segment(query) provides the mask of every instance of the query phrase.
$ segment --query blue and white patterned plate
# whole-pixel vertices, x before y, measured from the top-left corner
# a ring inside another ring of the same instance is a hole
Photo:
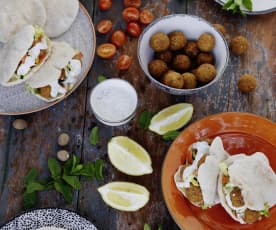
[[[62,228],[68,230],[98,230],[94,225],[84,218],[80,216],[74,212],[68,210],[58,209],[38,209],[28,212],[16,217],[10,221],[0,228],[0,230],[35,230],[44,227],[49,227]]]

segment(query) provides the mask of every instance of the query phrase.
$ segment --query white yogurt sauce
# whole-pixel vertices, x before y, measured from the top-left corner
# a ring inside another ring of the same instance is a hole
[[[197,151],[197,153],[195,159],[191,165],[185,168],[184,172],[183,173],[184,187],[186,188],[190,187],[190,182],[193,177],[195,170],[197,170],[197,166],[198,162],[202,157],[205,154],[209,154],[209,146],[207,142],[203,141],[201,142],[197,142],[192,145],[192,149],[196,149]]]
[[[71,59],[73,60],[70,60],[68,66],[69,64],[70,68],[66,68],[65,74],[66,76],[66,81],[65,79],[64,84],[74,84],[76,82],[76,78],[81,72],[81,70],[82,66],[81,61],[75,59]]]
[[[90,101],[92,109],[96,117],[102,122],[108,125],[119,125],[125,123],[131,119],[131,115],[134,115],[135,110],[137,105],[137,101],[138,101],[136,92],[134,88],[126,81],[119,79],[110,79],[102,82],[95,87],[92,92],[90,97]],[[121,124],[114,124],[119,123]]]
[[[57,97],[59,95],[57,94],[62,94],[62,95],[66,93],[66,89],[61,86],[58,82],[59,81],[54,81],[49,84],[51,88],[50,96],[53,98]]]
[[[24,63],[21,64],[18,68],[16,74],[20,76],[24,76],[24,75],[28,74],[28,73],[33,66],[35,66],[35,62],[37,58],[38,58],[41,51],[42,50],[47,49],[47,43],[45,38],[43,38],[41,42],[38,43],[28,51],[28,55]]]

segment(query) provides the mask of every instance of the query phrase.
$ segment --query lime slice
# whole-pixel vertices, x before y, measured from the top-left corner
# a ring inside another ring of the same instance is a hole
[[[168,107],[162,110],[153,117],[150,124],[149,129],[154,132],[160,135],[162,135],[170,131],[176,130],[182,127],[189,122],[192,116],[193,112],[193,106],[192,104],[184,103],[180,103]]]
[[[149,155],[145,149],[137,143],[129,138],[124,136],[118,136],[112,138],[108,144],[108,155],[110,160],[114,167],[115,167],[120,171],[128,175],[139,176],[139,175],[150,174],[153,170],[151,164],[152,164],[151,159]]]
[[[149,200],[149,195],[150,197],[149,191],[144,187],[140,185],[134,183],[124,182],[113,182],[105,185],[99,188],[98,189],[99,193],[101,194],[102,198],[106,204],[118,210],[125,211],[136,211],[145,206]]]

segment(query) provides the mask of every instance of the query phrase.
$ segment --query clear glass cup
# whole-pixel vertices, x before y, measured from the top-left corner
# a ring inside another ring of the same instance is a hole
[[[92,91],[90,97],[90,104],[93,112],[97,120],[106,125],[111,126],[117,126],[125,124],[131,120],[134,116],[136,111],[138,102],[138,98],[137,93],[133,86],[128,82],[124,80],[120,79],[109,79],[103,81],[95,86]]]

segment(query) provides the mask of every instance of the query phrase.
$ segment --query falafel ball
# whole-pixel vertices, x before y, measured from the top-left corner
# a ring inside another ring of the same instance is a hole
[[[151,61],[148,66],[150,74],[154,77],[156,78],[160,78],[162,75],[168,71],[168,67],[166,63],[164,61],[157,59],[155,59]]]
[[[237,187],[235,187],[230,193],[230,198],[232,203],[234,207],[242,207],[244,204],[243,195],[242,197],[241,189]]]
[[[202,192],[200,186],[195,186],[191,183],[190,182],[190,187],[186,188],[185,187],[185,192],[188,200],[192,202],[193,203],[198,203],[203,204],[204,202]]]
[[[189,57],[194,58],[198,55],[200,51],[199,50],[197,46],[197,43],[193,41],[189,41],[191,42],[187,42],[187,44],[184,49],[184,51]]]
[[[169,45],[170,50],[174,51],[179,50],[185,47],[185,46],[187,42],[186,36],[185,36],[183,32],[177,31],[176,31],[169,33],[168,36],[170,40],[170,47]]]
[[[171,51],[167,50],[166,51],[155,53],[155,58],[158,59],[159,59],[167,63],[170,63],[172,59],[173,55]]]
[[[210,53],[200,53],[197,58],[197,61],[198,65],[205,64],[214,64],[214,56]]]
[[[173,60],[172,65],[174,69],[180,71],[180,72],[185,71],[186,71],[190,68],[191,62],[188,56],[183,54],[178,54],[180,55],[176,55]]]
[[[214,79],[216,75],[216,69],[213,65],[209,64],[203,64],[199,66],[196,71],[196,77],[199,82],[204,83],[208,83]]]
[[[248,93],[252,91],[256,88],[257,84],[257,81],[254,75],[250,74],[246,74],[242,75],[238,81],[238,86],[239,90],[243,92],[244,93]]]
[[[225,36],[227,34],[226,30],[224,26],[220,24],[213,24],[213,25],[221,34]]]
[[[247,51],[248,47],[248,40],[243,36],[237,36],[233,38],[232,37],[230,44],[231,51],[236,55],[242,55]]]
[[[167,50],[169,48],[170,44],[170,40],[168,36],[164,33],[162,32],[158,32],[151,36],[150,41],[150,46],[153,50],[157,52],[161,52]]]
[[[184,84],[184,79],[181,75],[180,73],[170,70],[163,76],[162,81],[162,83],[166,85],[171,87],[180,89],[183,88]]]
[[[260,212],[253,210],[251,210],[247,208],[244,213],[244,218],[243,218],[246,223],[251,224],[259,220],[260,216]]]
[[[208,52],[212,51],[213,47],[214,49],[215,43],[215,39],[213,35],[209,33],[203,33],[198,39],[197,44],[198,48],[203,52]]]
[[[196,88],[197,84],[197,81],[195,75],[191,73],[187,72],[183,74],[182,75],[183,79],[184,77],[184,88],[187,89],[191,89]]]

